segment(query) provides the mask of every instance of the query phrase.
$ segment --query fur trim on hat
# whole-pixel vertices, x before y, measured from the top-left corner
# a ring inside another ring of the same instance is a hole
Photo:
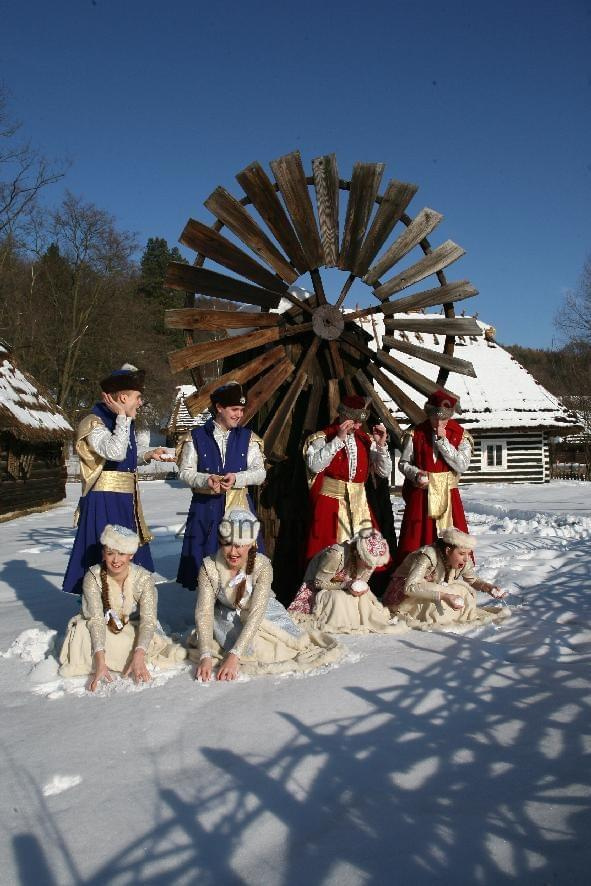
[[[342,399],[337,408],[337,414],[343,418],[355,421],[365,421],[368,417],[369,413],[368,406],[371,398],[365,398],[359,395],[347,395]]]
[[[225,544],[234,544],[239,546],[250,545],[256,542],[260,529],[260,523],[256,517],[249,511],[245,509],[233,509],[227,514],[223,518],[218,529],[218,535],[221,542]]]
[[[139,545],[139,536],[129,528],[114,524],[107,524],[104,529],[100,537],[100,541],[103,546],[123,554],[129,554],[133,555],[137,552]]]
[[[223,407],[236,406],[245,406],[247,402],[247,398],[246,393],[241,384],[232,380],[227,383],[215,389],[210,396],[211,403],[213,408],[217,404]]]
[[[104,393],[113,394],[123,391],[131,390],[143,392],[145,381],[145,370],[139,369],[131,364],[126,363],[119,369],[114,371],[108,376],[100,381],[100,385],[101,389]]]
[[[477,543],[476,537],[463,532],[454,527],[449,527],[440,531],[439,538],[444,544],[469,550],[474,550]]]
[[[371,531],[358,534],[355,539],[356,550],[359,557],[369,566],[375,568],[382,566],[388,563],[390,559],[390,553],[388,543],[381,534],[376,530]]]

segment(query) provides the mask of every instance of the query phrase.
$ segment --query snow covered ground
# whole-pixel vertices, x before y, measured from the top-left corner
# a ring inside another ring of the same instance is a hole
[[[5,762],[2,773],[2,882],[33,884],[262,884],[270,886],[451,883],[587,884],[590,861],[591,649],[591,491],[588,484],[563,481],[544,486],[473,486],[462,489],[472,530],[479,536],[478,569],[510,590],[515,616],[501,628],[492,627],[467,635],[420,633],[346,640],[350,657],[339,666],[314,676],[250,679],[231,685],[196,685],[185,666],[141,689],[121,680],[91,696],[80,681],[58,679],[53,651],[78,602],[58,591],[74,534],[70,524],[79,487],[70,485],[65,506],[0,525],[0,683],[4,708],[0,737]],[[174,536],[188,506],[189,491],[156,481],[141,486],[146,514],[157,536],[153,548],[158,571],[161,621],[180,633],[192,624],[193,596],[173,583],[181,542]]]

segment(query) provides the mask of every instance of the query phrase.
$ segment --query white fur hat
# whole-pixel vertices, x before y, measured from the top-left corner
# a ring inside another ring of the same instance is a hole
[[[388,563],[390,559],[390,553],[388,544],[379,531],[373,530],[360,532],[355,538],[356,550],[359,557],[370,567],[375,568],[382,566]]]
[[[218,529],[219,540],[223,543],[229,543],[239,545],[250,545],[256,541],[260,530],[260,523],[256,517],[249,511],[245,509],[234,509],[227,513],[223,518]]]
[[[135,554],[139,546],[139,538],[137,534],[129,528],[113,524],[107,524],[104,529],[100,537],[100,541],[103,546],[123,554]]]
[[[439,537],[446,545],[460,547],[468,550],[472,550],[476,547],[477,541],[475,537],[463,532],[452,526],[444,529],[440,532]]]

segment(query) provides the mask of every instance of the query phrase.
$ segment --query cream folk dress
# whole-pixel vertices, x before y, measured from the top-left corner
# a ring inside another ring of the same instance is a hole
[[[101,591],[100,564],[90,568],[84,578],[80,613],[70,620],[60,654],[60,676],[67,677],[87,675],[94,671],[94,653],[104,650],[106,664],[110,671],[121,672],[127,667],[136,648],[144,648],[146,663],[162,668],[171,667],[186,658],[186,650],[165,636],[157,621],[157,593],[151,573],[139,565],[130,562],[129,573],[122,588],[107,575],[110,608],[123,620],[131,618],[117,635],[107,629]]]
[[[294,613],[294,619],[300,624],[333,634],[399,633],[400,629],[393,620],[390,611],[382,605],[372,592],[368,591],[360,596],[355,596],[348,592],[353,579],[367,583],[374,570],[368,566],[353,576],[354,543],[346,542],[332,545],[315,555],[308,565],[304,579],[304,585],[311,589],[315,596],[311,615]]]
[[[509,608],[499,603],[493,606],[478,607],[475,591],[485,590],[487,583],[478,578],[471,560],[458,570],[451,569],[446,565],[442,552],[438,546],[427,545],[408,555],[395,572],[390,585],[384,596],[384,601],[401,622],[414,629],[425,630],[467,629],[493,622],[499,622],[510,616]],[[465,604],[461,610],[455,610],[445,602],[437,600],[441,591],[461,596]]]
[[[252,574],[247,577],[246,591],[237,609],[235,604],[237,591],[242,576],[233,577],[221,550],[214,556],[205,558],[199,573],[196,613],[196,633],[189,640],[189,657],[197,662],[204,653],[210,653],[216,666],[231,650],[240,657],[240,673],[257,674],[308,671],[340,660],[345,651],[334,638],[317,631],[306,631],[297,626],[272,591],[272,563],[266,556],[257,553]]]

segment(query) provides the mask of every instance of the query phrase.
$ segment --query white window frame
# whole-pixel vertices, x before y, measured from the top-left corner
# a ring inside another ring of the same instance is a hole
[[[484,472],[499,472],[507,470],[507,441],[504,439],[483,439],[481,443],[482,448],[481,455],[481,470]],[[488,463],[488,447],[495,447],[495,459],[496,457],[496,448],[500,446],[502,448],[501,453],[501,462],[490,465]]]

